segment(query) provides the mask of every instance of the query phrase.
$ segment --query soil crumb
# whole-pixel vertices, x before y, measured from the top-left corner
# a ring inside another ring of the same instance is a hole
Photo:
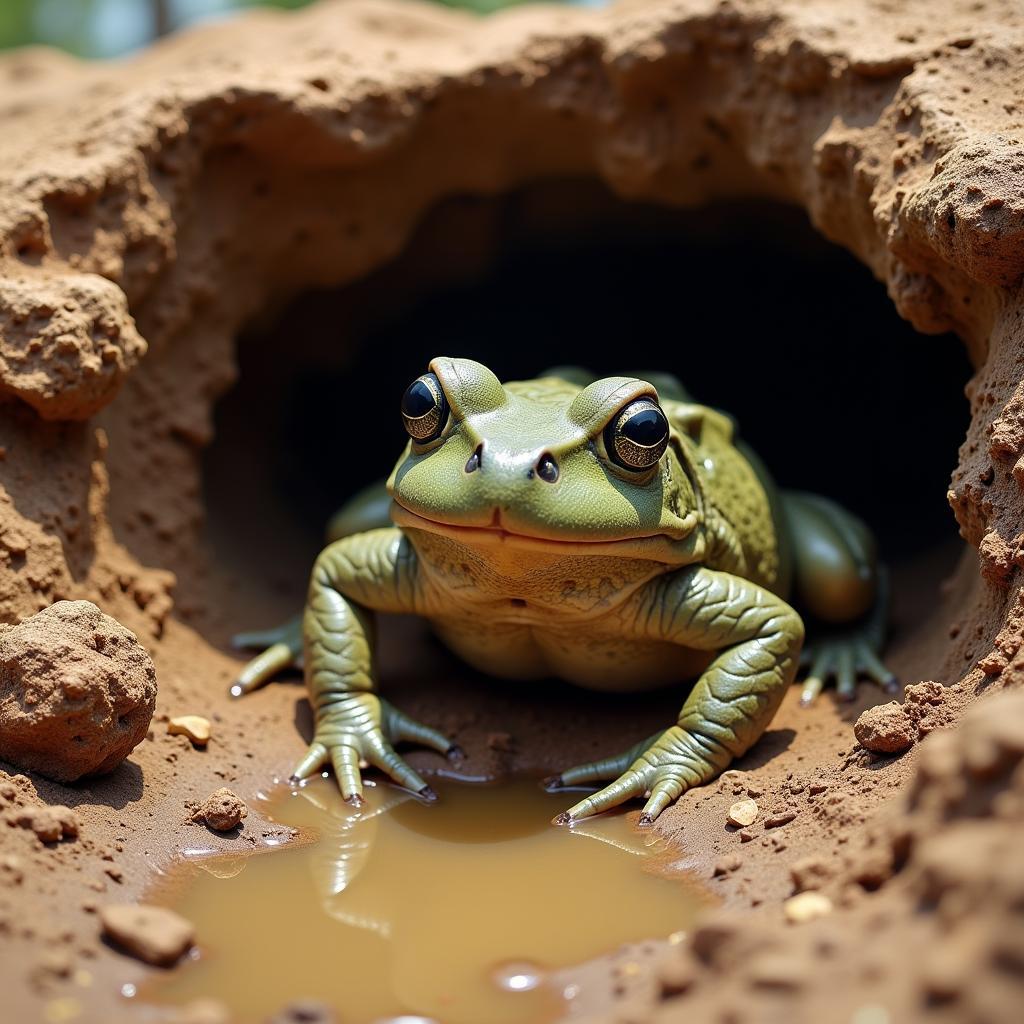
[[[211,794],[191,815],[191,821],[204,824],[214,831],[226,832],[237,827],[248,814],[248,809],[244,801],[226,787],[222,787]]]

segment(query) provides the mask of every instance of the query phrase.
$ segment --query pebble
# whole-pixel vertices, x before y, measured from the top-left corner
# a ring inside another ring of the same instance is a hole
[[[205,748],[211,737],[211,725],[208,719],[195,715],[184,715],[169,719],[168,732],[172,735],[184,735],[196,746]]]
[[[737,827],[745,827],[755,823],[759,810],[757,803],[750,798],[737,801],[730,806],[727,818],[728,823]]]
[[[203,823],[215,831],[226,832],[238,826],[248,813],[247,805],[230,789],[222,787],[209,795],[202,805],[197,808],[192,815],[192,821]]]
[[[189,921],[169,909],[147,905],[116,904],[103,907],[100,912],[103,936],[127,953],[153,966],[172,966],[192,947],[194,939],[194,927]]]
[[[786,824],[794,820],[797,816],[798,812],[793,809],[787,809],[770,814],[766,819],[764,823],[766,829],[776,828]]]
[[[784,915],[789,923],[801,924],[829,914],[833,908],[831,900],[826,896],[816,891],[806,891],[787,899],[783,905]]]

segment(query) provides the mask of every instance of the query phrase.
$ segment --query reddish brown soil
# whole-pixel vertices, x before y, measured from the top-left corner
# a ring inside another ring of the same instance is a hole
[[[1021,997],[1019,700],[984,717],[990,694],[1024,679],[1021,527],[1024,438],[1021,275],[1024,271],[1024,24],[1015,2],[741,2],[657,1],[596,12],[531,8],[483,22],[433,8],[377,2],[321,5],[297,17],[257,14],[231,26],[203,29],[119,65],[84,65],[38,50],[0,60],[5,137],[0,167],[0,618],[12,624],[62,598],[89,599],[137,633],[155,661],[160,692],[150,735],[113,774],[70,787],[5,770],[0,778],[0,979],[11,1020],[115,1021],[139,1016],[116,992],[146,970],[100,942],[99,907],[135,898],[181,848],[238,850],[276,830],[251,812],[239,832],[220,835],[190,821],[188,808],[225,784],[245,799],[292,767],[310,730],[309,711],[294,681],[231,704],[224,693],[240,661],[225,646],[231,630],[277,621],[293,610],[302,587],[289,537],[254,564],[226,565],[201,537],[200,451],[212,440],[212,405],[233,383],[238,330],[302,290],[345,284],[397,255],[425,210],[452,193],[497,194],[535,179],[596,176],[622,195],[676,205],[754,196],[801,204],[822,233],[856,253],[885,283],[898,311],[923,332],[958,331],[978,370],[969,388],[972,418],[948,498],[968,548],[949,584],[939,589],[948,561],[898,565],[892,666],[903,680],[940,682],[941,694],[921,690],[913,724],[931,737],[896,758],[858,749],[852,720],[879,695],[862,686],[858,706],[840,709],[828,697],[804,712],[791,694],[764,740],[722,781],[687,795],[658,822],[691,867],[721,894],[729,919],[700,928],[674,961],[621,978],[604,963],[579,1001],[593,1016],[616,1020],[1012,1020]],[[384,630],[382,674],[396,703],[456,734],[474,771],[553,771],[650,731],[675,712],[671,694],[625,703],[562,689],[494,687],[460,668],[407,621]],[[836,909],[824,919],[798,928],[781,923],[795,880],[827,891]],[[930,395],[909,380],[904,393],[920,414],[920,430],[893,442],[908,461],[929,442]],[[213,738],[205,751],[167,732],[167,717],[191,713],[212,719]],[[742,834],[724,823],[730,803],[750,792],[768,814]],[[67,805],[57,843],[34,808]],[[900,516],[900,493],[877,495],[887,515]],[[976,702],[979,725],[959,726]],[[414,754],[424,771],[440,762]]]

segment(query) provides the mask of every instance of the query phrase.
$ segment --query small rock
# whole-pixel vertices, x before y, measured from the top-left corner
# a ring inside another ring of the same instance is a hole
[[[168,733],[172,735],[185,735],[196,747],[206,747],[211,737],[211,725],[208,719],[195,715],[184,715],[171,718],[168,723]]]
[[[766,818],[764,823],[766,829],[776,828],[789,823],[795,819],[798,815],[798,811],[794,809],[788,808],[773,813]]]
[[[79,824],[76,816],[69,807],[57,806],[25,809],[18,813],[15,819],[17,825],[32,830],[41,843],[54,843],[66,838],[76,838],[79,833]]]
[[[745,829],[738,833],[741,843],[749,843],[755,838],[755,834]]]
[[[871,751],[890,754],[903,752],[911,747],[917,739],[917,728],[906,714],[902,705],[894,701],[888,704],[870,708],[863,712],[854,726],[854,733],[860,745]]]
[[[135,636],[88,601],[59,601],[15,626],[0,626],[0,751],[4,760],[62,782],[72,782],[84,776],[113,771],[146,736],[155,705],[157,688],[154,664]]]
[[[727,818],[728,823],[737,827],[745,827],[755,823],[759,810],[757,803],[750,798],[737,801],[730,806]]]
[[[831,913],[833,905],[830,899],[821,893],[814,891],[807,891],[794,896],[786,900],[783,905],[784,914],[788,922],[795,924],[801,924]]]
[[[194,940],[194,927],[189,921],[169,909],[154,906],[119,904],[101,908],[100,915],[104,936],[127,953],[153,966],[170,966],[177,962],[192,945]]]
[[[192,821],[206,824],[210,828],[216,831],[226,832],[238,826],[247,815],[247,805],[228,788],[220,788],[212,793],[206,800],[192,815]]]

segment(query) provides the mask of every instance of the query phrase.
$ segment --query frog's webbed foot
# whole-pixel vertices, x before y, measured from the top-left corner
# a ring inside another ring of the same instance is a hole
[[[262,686],[279,673],[289,668],[300,668],[302,664],[302,617],[297,617],[282,625],[269,630],[238,634],[231,640],[234,647],[244,649],[261,649],[260,653],[243,667],[229,691],[232,697],[240,697]]]
[[[837,628],[816,637],[807,645],[801,655],[801,666],[809,670],[803,682],[800,703],[807,707],[816,700],[826,683],[835,680],[838,699],[845,701],[855,700],[857,679],[864,675],[890,694],[899,693],[899,682],[877,654],[877,640],[872,631],[854,625],[846,628]]]
[[[614,779],[612,783],[583,799],[554,819],[555,824],[570,824],[581,819],[610,809],[630,799],[648,796],[639,821],[641,826],[650,825],[659,814],[685,791],[710,780],[719,770],[706,757],[698,740],[678,726],[674,726],[637,744],[621,754],[599,761],[574,767],[545,781],[549,790]]]
[[[417,743],[452,758],[462,756],[459,748],[441,732],[417,721],[373,694],[361,693],[348,695],[319,712],[315,736],[305,756],[292,773],[291,781],[302,781],[331,764],[344,800],[357,808],[363,801],[362,766],[371,765],[384,772],[397,784],[418,794],[422,799],[433,801],[437,797],[429,785],[395,752],[394,745],[401,742]]]

